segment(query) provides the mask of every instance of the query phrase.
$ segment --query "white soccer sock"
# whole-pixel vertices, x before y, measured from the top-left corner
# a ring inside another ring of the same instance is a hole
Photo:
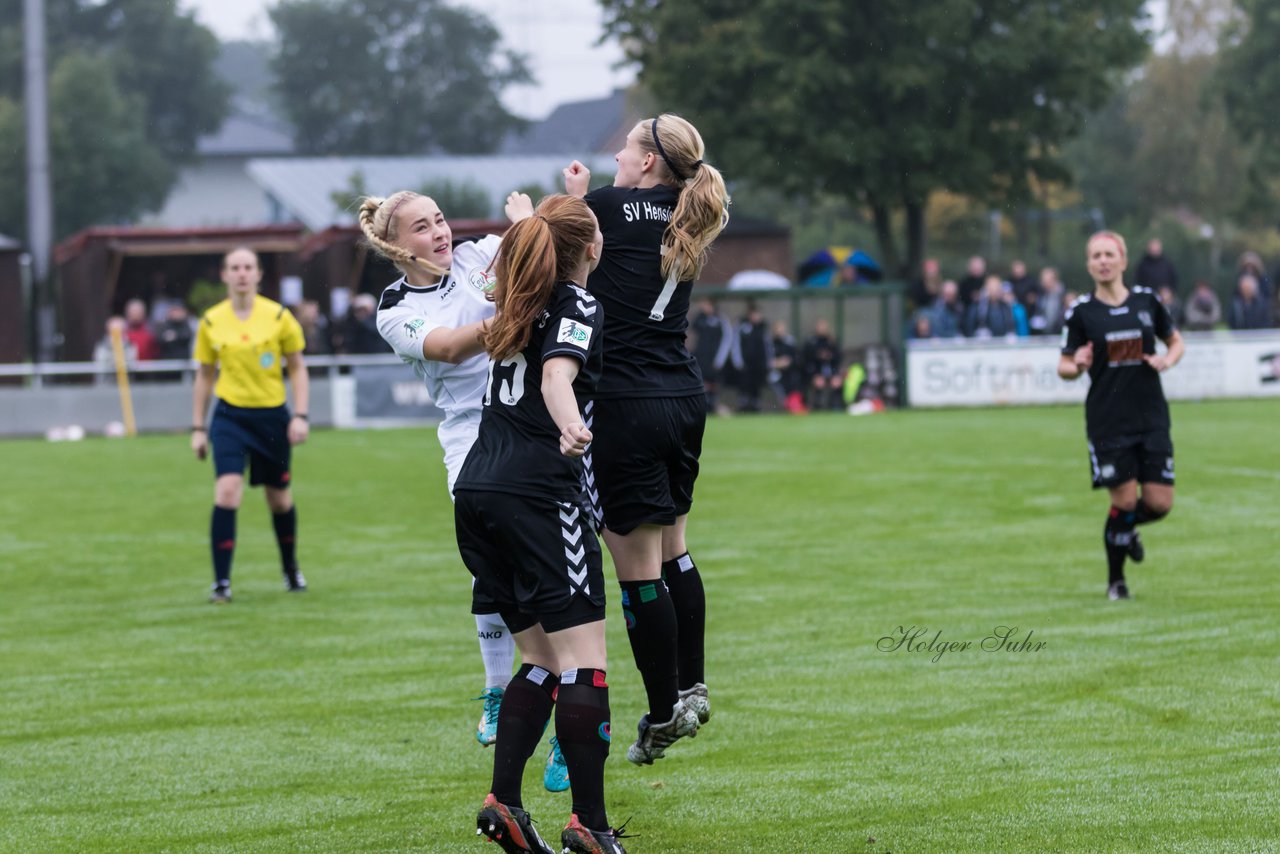
[[[485,688],[505,688],[511,678],[515,654],[515,644],[510,632],[501,617],[497,614],[475,615],[479,645],[485,669]]]

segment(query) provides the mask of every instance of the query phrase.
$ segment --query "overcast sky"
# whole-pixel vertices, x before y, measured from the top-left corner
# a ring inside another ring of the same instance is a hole
[[[507,46],[527,56],[538,86],[509,88],[503,100],[512,112],[528,118],[542,118],[560,103],[607,95],[615,88],[630,84],[634,73],[612,68],[622,54],[616,45],[595,46],[601,30],[602,12],[595,0],[449,0],[452,5],[472,8],[486,14],[498,27]],[[249,38],[270,39],[272,30],[266,11],[273,0],[180,0],[181,7],[194,11],[199,20],[225,40]]]

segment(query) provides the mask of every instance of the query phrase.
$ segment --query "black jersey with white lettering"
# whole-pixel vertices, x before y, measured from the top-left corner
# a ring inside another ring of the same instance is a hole
[[[478,437],[468,454],[457,479],[454,491],[475,490],[503,492],[562,501],[577,501],[582,492],[583,459],[563,456],[559,448],[560,432],[551,417],[541,391],[544,362],[553,357],[570,357],[582,363],[573,385],[580,412],[589,405],[602,369],[603,347],[601,325],[603,310],[593,297],[573,283],[558,282],[547,305],[535,322],[528,345],[513,357],[499,362],[491,360]]]
[[[684,343],[692,280],[668,281],[661,273],[662,240],[679,197],[677,190],[665,185],[645,189],[610,187],[598,188],[584,197],[599,221],[604,240],[602,260],[589,278],[588,287],[604,308],[607,319],[605,342],[605,372],[596,391],[596,398],[682,397],[705,393],[699,367]]]
[[[1144,362],[1144,355],[1154,355],[1156,339],[1166,340],[1176,330],[1168,310],[1150,289],[1135,285],[1122,305],[1111,306],[1087,294],[1076,301],[1067,312],[1062,341],[1062,355],[1073,355],[1078,348],[1092,342],[1093,360],[1089,372],[1091,382],[1086,401],[1087,436],[1093,441],[1125,435],[1169,429],[1170,421],[1159,373]]]

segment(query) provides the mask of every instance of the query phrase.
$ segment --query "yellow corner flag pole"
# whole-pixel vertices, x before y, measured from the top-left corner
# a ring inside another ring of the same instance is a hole
[[[136,426],[133,409],[121,329],[113,324],[110,329],[111,343],[121,404],[123,420],[127,436],[136,436]]]

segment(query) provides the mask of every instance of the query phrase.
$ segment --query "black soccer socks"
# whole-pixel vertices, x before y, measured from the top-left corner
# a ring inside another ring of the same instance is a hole
[[[236,510],[215,505],[212,513],[210,534],[211,540],[211,548],[215,580],[220,585],[229,584],[236,537]]]
[[[677,638],[679,677],[678,686],[680,690],[688,690],[698,683],[705,683],[704,645],[706,614],[706,601],[703,583],[696,565],[687,552],[662,564],[662,574],[667,586],[676,614],[678,631]]]
[[[1157,511],[1152,509],[1144,502],[1140,501],[1136,513],[1135,524],[1142,525],[1158,521],[1166,516],[1169,511]]]
[[[297,522],[296,505],[283,513],[274,513],[272,517],[273,525],[280,553],[283,570],[288,571],[297,570],[296,551],[296,538]]]
[[[562,672],[555,713],[557,738],[568,769],[572,796],[572,811],[587,828],[603,831],[609,827],[604,803],[604,767],[609,751],[611,737],[609,695],[604,671],[586,668]],[[500,726],[499,745],[505,736]]]
[[[662,724],[671,718],[673,707],[678,699],[679,668],[678,663],[678,627],[676,611],[666,584],[660,579],[621,582],[623,612],[634,659],[645,686],[649,707],[650,721]]]
[[[1124,562],[1133,537],[1137,514],[1134,510],[1124,510],[1114,506],[1110,509],[1104,531],[1104,543],[1108,560],[1109,584],[1124,580]]]
[[[499,802],[509,807],[523,808],[521,797],[521,781],[526,764],[539,742],[553,711],[559,678],[537,665],[523,664],[507,685],[500,708],[498,720],[498,738],[495,749],[491,792]]]

